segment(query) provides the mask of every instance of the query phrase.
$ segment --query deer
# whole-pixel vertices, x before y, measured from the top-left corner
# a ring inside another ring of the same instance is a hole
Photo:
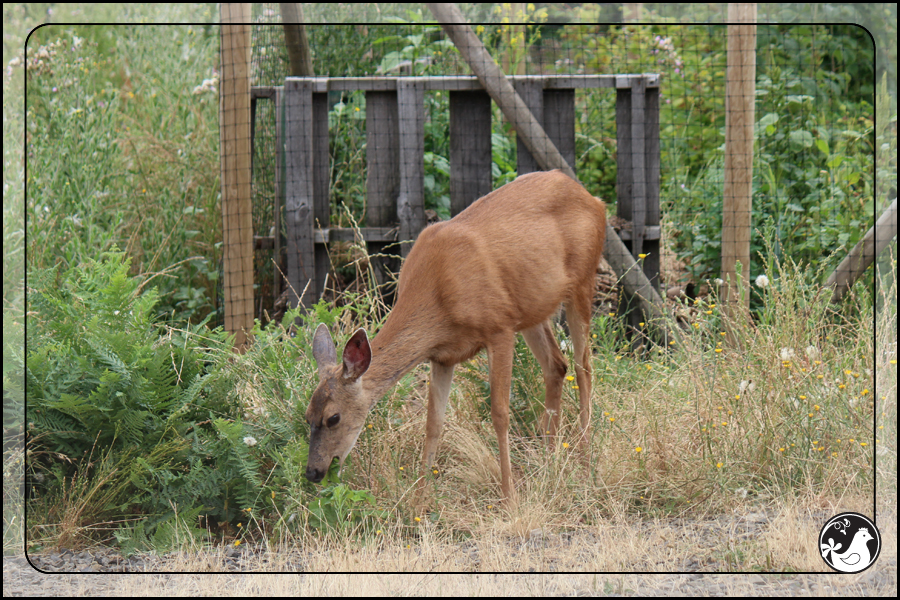
[[[394,305],[377,335],[370,342],[366,329],[359,328],[344,346],[341,362],[327,326],[320,324],[313,335],[312,348],[320,380],[311,397],[305,415],[310,431],[306,479],[319,483],[336,457],[341,467],[358,438],[370,409],[407,373],[422,362],[430,361],[428,397],[422,469],[426,471],[434,465],[455,367],[485,349],[488,359],[492,424],[498,440],[502,502],[510,507],[517,502],[510,462],[509,432],[509,402],[516,334],[520,332],[542,369],[545,387],[545,410],[540,421],[541,431],[551,441],[557,434],[567,363],[554,336],[551,319],[563,304],[573,346],[582,436],[586,436],[591,422],[591,354],[589,332],[596,273],[605,241],[606,205],[561,170],[528,173],[478,199],[452,219],[430,225],[422,230],[402,265]]]

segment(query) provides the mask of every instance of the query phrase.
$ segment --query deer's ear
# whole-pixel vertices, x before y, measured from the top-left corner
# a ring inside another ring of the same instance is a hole
[[[325,324],[320,324],[315,332],[313,340],[313,354],[316,361],[320,377],[324,377],[324,373],[326,369],[335,365],[337,360],[336,348],[328,329]]]
[[[353,380],[357,379],[365,373],[369,367],[371,360],[371,350],[367,335],[364,329],[359,329],[350,339],[347,343],[343,352],[344,378]]]

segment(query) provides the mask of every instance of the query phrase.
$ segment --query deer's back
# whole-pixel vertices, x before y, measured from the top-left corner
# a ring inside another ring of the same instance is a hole
[[[451,220],[430,226],[420,234],[401,270],[396,310],[429,310],[438,315],[441,322],[457,333],[462,327],[477,338],[511,326],[518,331],[545,321],[577,287],[593,281],[603,248],[605,228],[605,206],[560,170],[527,174],[483,197]]]

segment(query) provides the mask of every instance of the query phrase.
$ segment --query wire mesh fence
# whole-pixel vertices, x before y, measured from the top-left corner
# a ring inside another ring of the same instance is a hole
[[[874,46],[866,32],[854,25],[751,25],[754,66],[748,85],[735,92],[729,79],[729,27],[721,24],[559,24],[550,11],[514,5],[521,13],[468,15],[473,31],[526,99],[528,84],[577,77],[658,74],[658,121],[638,124],[658,131],[658,147],[642,143],[623,150],[644,153],[644,158],[623,157],[622,97],[600,86],[566,88],[573,98],[560,100],[544,92],[538,118],[552,140],[566,138],[564,154],[589,192],[605,200],[618,232],[625,239],[634,225],[651,229],[659,243],[640,260],[653,264],[660,293],[669,299],[717,292],[726,262],[737,262],[744,283],[763,282],[776,261],[792,260],[807,265],[811,279],[823,283],[891,203],[891,190],[875,181]],[[413,239],[424,223],[451,218],[472,200],[540,166],[524,157],[528,152],[500,108],[460,82],[472,80],[472,71],[440,26],[407,20],[403,23],[306,25],[314,74],[330,81],[313,91],[307,112],[318,128],[292,140],[286,120],[284,86],[291,67],[278,5],[254,5],[249,80],[255,91],[252,112],[252,213],[254,297],[250,318],[266,319],[286,304],[289,270],[330,264],[329,282],[310,289],[305,303],[359,284],[352,241],[341,229],[366,227],[370,253],[403,255],[401,240]],[[623,163],[646,164],[657,160],[659,179],[640,181],[658,201],[653,224],[646,213],[622,215]],[[745,197],[738,225],[722,216],[731,199],[722,194],[736,158],[745,170]],[[291,240],[291,218],[313,212],[318,232],[299,242],[312,248],[304,264]],[[422,195],[414,207],[416,228],[408,238],[398,237],[398,200],[411,193]],[[744,146],[726,144],[726,127],[743,116],[750,135]],[[398,113],[398,86],[404,79],[410,82],[411,117]],[[301,140],[310,162],[308,181],[290,164]],[[746,247],[739,257],[723,255],[723,239],[739,239]],[[727,111],[729,89],[742,97],[747,116]],[[386,260],[377,283],[388,283],[398,261]],[[863,265],[875,259],[875,243],[861,246]],[[417,144],[413,158],[405,157],[404,134]],[[334,78],[366,78],[366,84],[336,84]],[[329,236],[332,255],[329,259],[316,244]],[[582,8],[584,22],[602,18],[602,6],[595,15]],[[464,125],[454,126],[454,114],[463,115]],[[608,288],[621,275],[608,272]],[[290,187],[304,186],[300,201]],[[751,305],[760,298],[750,291]]]

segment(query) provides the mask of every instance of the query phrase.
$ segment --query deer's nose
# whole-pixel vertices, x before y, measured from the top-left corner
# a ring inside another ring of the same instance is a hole
[[[311,467],[308,467],[305,472],[305,476],[308,480],[318,484],[324,477],[325,475],[325,470],[319,469],[315,469]]]

